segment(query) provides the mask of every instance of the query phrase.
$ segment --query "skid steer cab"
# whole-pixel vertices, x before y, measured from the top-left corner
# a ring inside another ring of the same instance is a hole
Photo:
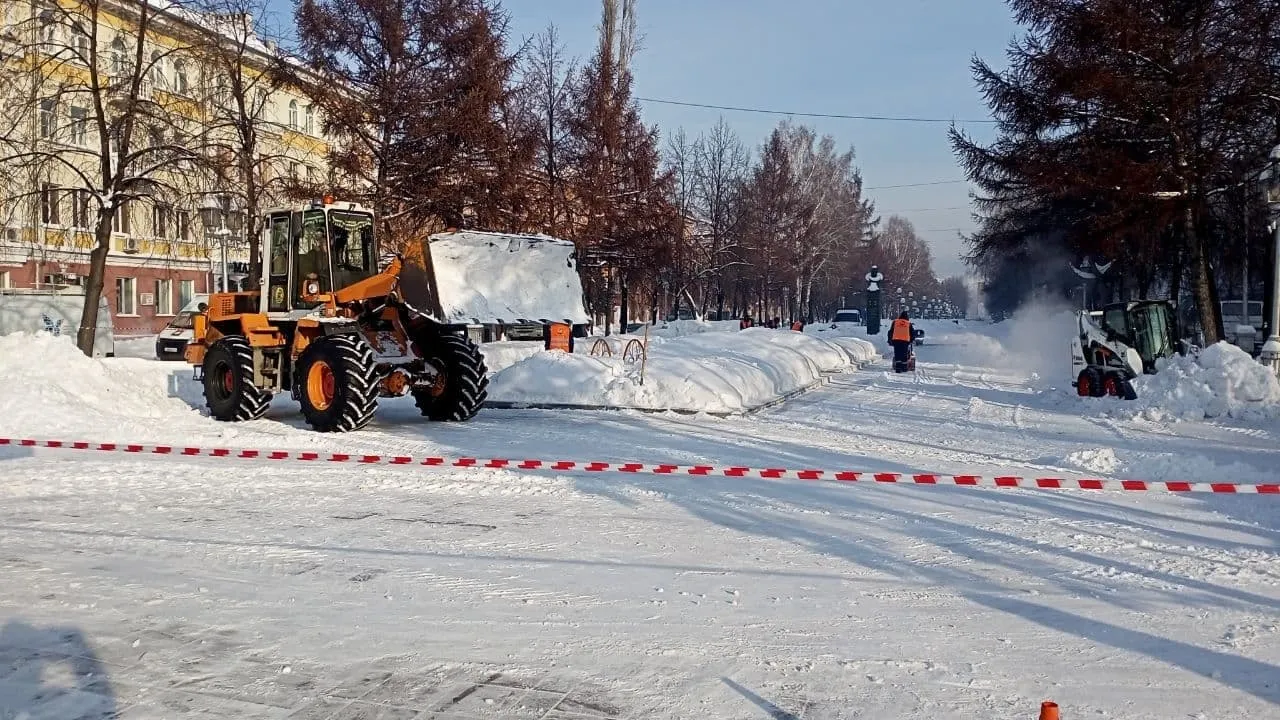
[[[1131,380],[1143,374],[1155,374],[1158,359],[1174,356],[1177,348],[1173,307],[1169,302],[1161,300],[1146,300],[1110,304],[1097,311],[1081,311],[1077,313],[1077,331],[1071,342],[1073,383],[1080,397],[1116,397],[1128,400],[1137,399]]]
[[[405,260],[398,255],[380,269],[373,213],[360,205],[326,199],[265,212],[262,219],[262,279],[258,290],[211,294],[205,309],[194,317],[193,337],[183,355],[195,368],[211,416],[222,421],[245,421],[263,417],[274,395],[287,391],[300,406],[306,422],[318,432],[351,431],[364,427],[372,418],[379,398],[412,395],[423,415],[432,420],[460,421],[472,418],[486,400],[488,379],[480,349],[465,336],[465,329],[446,324],[429,310],[440,306],[436,298],[403,298],[400,280]]]

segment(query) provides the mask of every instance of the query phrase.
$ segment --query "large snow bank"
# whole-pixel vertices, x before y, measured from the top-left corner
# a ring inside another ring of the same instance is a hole
[[[1196,420],[1222,417],[1255,419],[1280,417],[1280,383],[1267,367],[1262,365],[1238,347],[1225,342],[1220,342],[1201,351],[1198,356],[1178,356],[1157,362],[1157,373],[1135,379],[1134,384],[1138,399],[1113,409],[1113,413],[1154,420]]]
[[[571,257],[575,247],[571,242],[543,235],[514,235],[468,231],[432,235],[430,248],[440,300],[447,321],[457,323],[502,321],[509,324],[522,320],[570,321],[576,325],[590,322],[582,303],[583,292],[580,279]]]
[[[679,337],[694,334],[710,332],[736,332],[740,330],[740,320],[709,321],[688,319],[664,322],[649,328],[650,336],[671,337]]]
[[[76,348],[71,337],[40,333],[17,333],[0,336],[0,377],[6,382],[0,396],[0,432],[9,435],[46,434],[55,437],[75,437],[92,427],[96,438],[106,434],[127,438],[132,428],[134,437],[147,437],[150,433],[138,434],[138,430],[162,424],[169,429],[208,424],[195,407],[204,405],[199,383],[190,382],[190,366],[129,358],[90,359]]]
[[[754,328],[732,333],[705,332],[674,338],[650,337],[644,384],[640,384],[640,363],[626,363],[621,355],[629,335],[606,338],[614,355],[594,358],[588,354],[594,338],[579,340],[575,354],[542,351],[493,375],[489,387],[490,399],[498,402],[591,405],[717,413],[740,413],[808,386],[825,374],[850,367],[855,361],[844,347],[797,332]]]

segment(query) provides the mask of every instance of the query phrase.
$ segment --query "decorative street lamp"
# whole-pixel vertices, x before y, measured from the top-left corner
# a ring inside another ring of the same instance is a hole
[[[1263,346],[1260,353],[1260,361],[1271,366],[1274,373],[1280,374],[1280,144],[1271,151],[1268,168],[1263,172],[1266,198],[1270,212],[1276,252],[1274,261],[1272,295],[1270,318],[1269,338]]]
[[[881,297],[880,283],[884,282],[884,277],[876,265],[872,265],[869,272],[863,277],[867,281],[866,318],[866,328],[869,335],[878,335],[880,327],[881,311],[880,295]]]

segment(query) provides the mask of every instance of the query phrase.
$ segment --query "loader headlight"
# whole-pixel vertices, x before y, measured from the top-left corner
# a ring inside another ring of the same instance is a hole
[[[319,283],[315,281],[309,281],[306,285],[306,292],[310,295],[314,295],[318,294],[320,290]]]

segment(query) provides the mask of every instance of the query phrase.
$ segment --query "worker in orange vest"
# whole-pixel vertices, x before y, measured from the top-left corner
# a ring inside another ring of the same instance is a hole
[[[902,372],[908,369],[908,364],[911,358],[911,350],[915,335],[914,327],[910,320],[907,312],[903,311],[891,325],[888,334],[888,340],[894,349],[894,365],[895,371]]]

